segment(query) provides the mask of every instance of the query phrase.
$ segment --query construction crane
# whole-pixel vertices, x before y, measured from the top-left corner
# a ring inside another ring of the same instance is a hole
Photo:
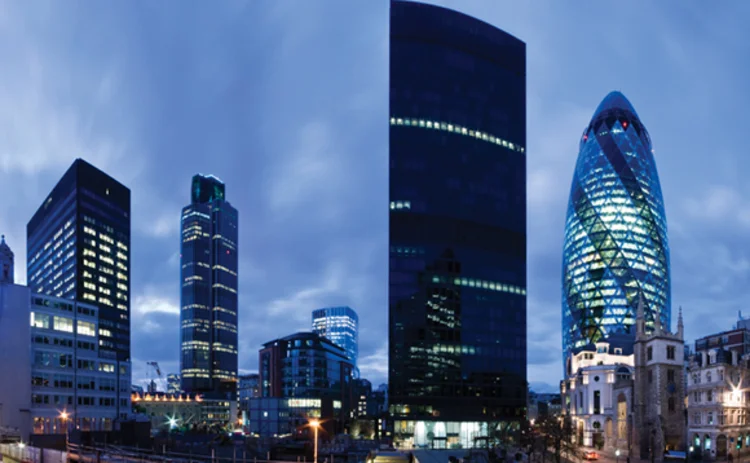
[[[147,365],[153,368],[156,373],[159,383],[158,385],[163,388],[163,392],[166,392],[165,382],[162,376],[162,373],[160,368],[158,362],[154,361],[150,361],[146,363],[148,364]],[[156,387],[157,383],[154,380],[152,375],[151,383],[153,383]]]

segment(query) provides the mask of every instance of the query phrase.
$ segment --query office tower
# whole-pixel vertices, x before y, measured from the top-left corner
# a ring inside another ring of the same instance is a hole
[[[99,305],[100,327],[103,331],[101,354],[111,353],[118,360],[129,361],[130,355],[130,189],[82,159],[77,159],[47,197],[27,225],[27,282],[32,292]]]
[[[130,381],[130,217],[130,190],[119,182],[82,159],[76,159],[27,224],[27,282],[32,293],[92,304],[97,307],[99,338],[98,357],[107,362],[117,361],[116,382]],[[116,406],[119,416],[127,415],[129,407],[122,408],[118,399]],[[129,392],[121,396],[129,401]]]
[[[265,343],[259,353],[259,370],[260,397],[298,397],[307,398],[332,397],[343,400],[351,385],[352,365],[344,349],[325,338],[311,332],[301,332]]]
[[[238,338],[237,330],[238,318],[238,217],[237,210],[226,200],[224,183],[214,176],[198,174],[192,178],[191,203],[182,209],[181,228],[181,370],[182,389],[186,392],[222,396],[236,393],[236,386],[238,362],[237,354]]]
[[[34,434],[64,434],[75,429],[83,431],[112,431],[117,418],[126,418],[130,410],[131,386],[129,376],[129,363],[101,357],[99,319],[97,306],[44,295],[31,294],[31,337],[32,343],[31,406]]]
[[[31,339],[29,319],[30,319],[30,290],[25,286],[14,284],[14,254],[6,242],[3,234],[0,244],[0,267],[3,271],[0,275],[0,362],[4,374],[0,375],[0,431],[6,439],[12,437],[28,443],[32,420],[31,411],[31,359],[29,345]]]
[[[249,399],[253,398],[260,397],[260,383],[259,376],[256,372],[255,374],[241,375],[238,379],[238,396],[241,410],[246,410]]]
[[[472,447],[523,419],[526,400],[526,73],[525,43],[477,19],[441,7],[396,0],[391,2],[390,54],[390,149],[389,390],[396,439],[419,446],[449,447],[457,445]]]
[[[352,363],[356,369],[358,354],[358,316],[354,310],[346,306],[334,307],[324,308],[313,311],[312,318],[312,331],[345,349]]]
[[[320,418],[322,431],[329,435],[335,435],[344,431],[344,425],[349,419],[352,401],[353,366],[345,350],[331,341],[311,332],[300,332],[265,343],[259,353],[259,397],[247,399],[243,406],[247,412],[250,432],[264,437],[309,431],[309,417]]]
[[[178,394],[182,392],[181,387],[181,382],[180,375],[172,373],[167,375],[167,393],[172,394]]]
[[[635,335],[636,307],[641,294],[644,300],[647,326],[650,333],[656,316],[668,330],[670,325],[670,271],[666,216],[650,136],[630,102],[619,92],[612,92],[603,99],[581,137],[567,212],[563,258],[562,297],[563,327],[563,366],[572,350],[615,334]]]

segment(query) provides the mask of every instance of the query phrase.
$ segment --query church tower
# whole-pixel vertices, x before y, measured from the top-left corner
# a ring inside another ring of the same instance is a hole
[[[5,235],[2,235],[0,242],[0,283],[9,284],[14,284],[14,255],[12,251],[5,241]]]
[[[678,319],[678,328],[676,333],[670,333],[668,328],[661,325],[659,317],[655,317],[653,328],[649,330],[646,322],[642,296],[638,304],[636,324],[637,330],[634,348],[635,360],[635,389],[634,393],[635,409],[633,432],[633,455],[656,462],[662,462],[664,450],[685,450],[684,436],[685,428],[684,401],[685,394],[684,369],[684,330],[681,310]]]

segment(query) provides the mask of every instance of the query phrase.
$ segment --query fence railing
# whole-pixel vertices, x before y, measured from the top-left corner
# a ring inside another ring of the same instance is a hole
[[[5,463],[11,462],[26,463],[67,463],[67,452],[50,449],[42,449],[25,445],[21,443],[14,443],[12,444],[0,444],[0,453],[3,457]]]
[[[91,447],[68,443],[68,452],[50,449],[43,449],[18,443],[12,444],[0,444],[0,453],[3,457],[3,463],[66,463],[70,462],[87,463],[145,463],[149,462],[164,463],[289,463],[275,460],[248,457],[247,453],[241,448],[235,448],[231,456],[218,456],[212,451],[210,455],[191,454],[171,452],[159,453],[149,450],[120,446]]]

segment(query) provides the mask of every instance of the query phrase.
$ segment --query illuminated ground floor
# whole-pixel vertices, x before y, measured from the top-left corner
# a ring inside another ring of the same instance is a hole
[[[460,449],[485,448],[512,442],[516,439],[519,428],[519,422],[475,422],[396,420],[394,424],[394,445],[398,448]]]

